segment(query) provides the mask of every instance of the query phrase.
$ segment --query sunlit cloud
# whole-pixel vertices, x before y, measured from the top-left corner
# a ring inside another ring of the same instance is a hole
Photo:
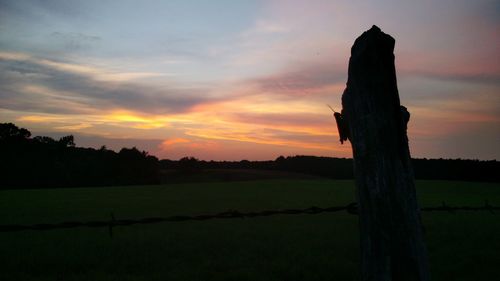
[[[0,50],[0,59],[5,60],[26,60],[30,59],[30,56],[26,54],[22,53],[14,52],[1,52]]]
[[[93,125],[105,124],[129,128],[142,129],[146,130],[151,129],[169,127],[169,120],[168,116],[158,116],[154,115],[148,116],[125,111],[121,111],[116,111],[99,115],[27,115],[19,117],[17,120],[22,122],[37,123],[44,123],[48,122],[55,123],[77,123],[73,125],[62,125],[53,127],[59,129],[82,129],[91,127]]]
[[[31,122],[37,123],[51,121],[59,121],[64,120],[67,118],[56,116],[45,116],[33,115],[29,115],[27,116],[22,116],[17,119],[18,121]]]
[[[82,129],[86,129],[92,127],[92,125],[87,123],[82,123],[80,124],[72,125],[58,126],[54,127],[54,129],[62,131],[81,131]]]
[[[183,138],[175,138],[171,139],[168,139],[163,141],[160,145],[160,149],[165,150],[170,149],[174,146],[180,144],[184,144],[191,143],[191,141],[187,139]]]

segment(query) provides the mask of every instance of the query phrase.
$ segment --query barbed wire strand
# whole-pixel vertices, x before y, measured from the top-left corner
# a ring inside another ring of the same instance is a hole
[[[39,231],[59,229],[67,229],[83,227],[97,228],[100,227],[109,227],[109,236],[113,237],[113,227],[118,226],[125,226],[145,224],[153,224],[167,222],[202,221],[217,219],[251,218],[272,216],[277,215],[295,215],[304,214],[311,215],[323,213],[329,213],[345,211],[350,214],[358,215],[357,203],[350,203],[343,206],[335,206],[323,208],[314,206],[302,209],[267,210],[251,212],[242,212],[235,210],[230,210],[215,214],[193,215],[181,215],[165,217],[149,217],[137,219],[116,219],[113,213],[111,213],[111,219],[106,221],[89,221],[85,222],[77,221],[69,221],[65,222],[48,224],[49,223],[27,225],[15,224],[0,225],[0,232],[10,232],[30,230]],[[433,207],[426,207],[419,209],[424,212],[431,211],[446,211],[452,213],[456,211],[488,211],[493,214],[495,210],[500,210],[500,207],[492,206],[486,201],[484,206],[450,206],[443,202],[441,206]]]

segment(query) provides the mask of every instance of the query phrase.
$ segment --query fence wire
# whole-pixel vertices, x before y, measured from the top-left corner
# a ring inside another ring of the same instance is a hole
[[[111,237],[113,227],[118,226],[125,226],[145,224],[153,224],[167,222],[202,221],[217,219],[238,219],[262,217],[281,215],[293,215],[306,214],[311,215],[323,213],[329,213],[345,211],[350,214],[358,215],[358,208],[356,203],[350,203],[343,206],[335,206],[323,208],[315,206],[303,209],[268,210],[251,212],[242,212],[235,210],[230,210],[216,214],[196,215],[181,215],[165,217],[149,217],[137,219],[116,219],[111,212],[111,220],[91,221],[82,222],[80,221],[72,221],[48,224],[38,224],[26,225],[16,224],[0,225],[0,232],[11,232],[28,230],[39,231],[61,229],[67,229],[83,227],[97,228],[102,227],[108,227]],[[444,211],[453,213],[456,211],[488,211],[493,214],[495,210],[500,210],[499,206],[492,206],[485,202],[484,206],[450,206],[443,202],[441,206],[433,207],[426,207],[419,209],[424,212],[433,211]]]

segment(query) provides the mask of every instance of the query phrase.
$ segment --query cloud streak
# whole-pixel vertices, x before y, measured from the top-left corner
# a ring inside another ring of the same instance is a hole
[[[347,79],[345,68],[330,62],[318,62],[314,63],[309,63],[305,65],[291,66],[284,70],[268,76],[256,78],[250,82],[256,84],[259,89],[267,93],[272,93],[296,96],[302,96],[320,92],[326,89],[337,89],[345,87],[345,82]]]
[[[1,53],[0,58],[0,97],[3,101],[2,107],[6,109],[28,110],[49,113],[74,113],[91,112],[95,110],[124,109],[141,112],[159,113],[176,113],[186,111],[193,106],[209,99],[203,93],[209,89],[198,88],[184,89],[173,86],[160,88],[137,83],[124,82],[120,83],[115,80],[128,80],[132,77],[143,76],[157,76],[153,73],[110,73],[94,67],[83,65],[34,58],[26,54],[12,53]],[[115,79],[121,76],[122,79]]]

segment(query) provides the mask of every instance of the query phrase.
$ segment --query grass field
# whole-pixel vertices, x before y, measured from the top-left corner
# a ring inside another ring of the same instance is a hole
[[[105,228],[80,228],[67,230],[27,231],[0,234],[0,280],[257,280],[358,280],[358,217],[342,212],[328,214],[281,216],[247,219],[199,221],[116,227],[112,239]],[[108,220],[112,211],[117,218],[135,218],[184,214],[189,215],[212,213],[233,209],[245,211],[339,205],[354,201],[354,186],[352,181],[315,180],[268,180],[258,181],[219,183],[175,184],[160,186],[21,190],[0,190],[0,224],[16,224],[49,223],[73,220]],[[492,280],[498,277],[498,267],[500,263],[500,215],[487,212],[458,212],[454,214],[443,212],[423,213],[433,280]],[[486,198],[491,205],[500,205],[500,188],[497,184],[434,181],[417,181],[417,190],[421,206],[435,206],[444,201],[451,205],[483,205]]]

